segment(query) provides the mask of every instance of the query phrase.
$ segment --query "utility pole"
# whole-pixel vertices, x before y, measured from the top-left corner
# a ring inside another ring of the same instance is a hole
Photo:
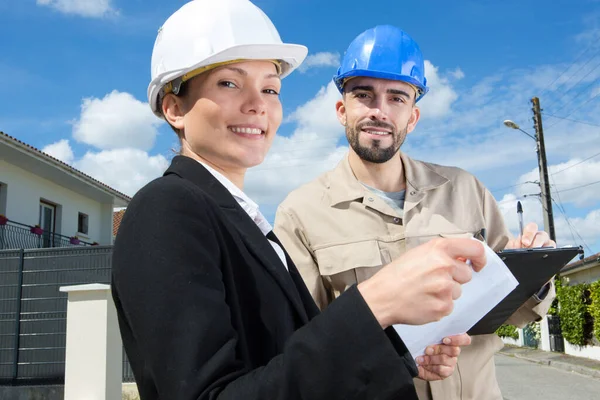
[[[540,105],[539,98],[533,97],[531,100],[533,107],[532,106],[534,126],[536,133],[537,152],[538,158],[540,180],[541,196],[542,204],[544,211],[544,227],[551,240],[556,241],[551,193],[550,189],[544,140]]]

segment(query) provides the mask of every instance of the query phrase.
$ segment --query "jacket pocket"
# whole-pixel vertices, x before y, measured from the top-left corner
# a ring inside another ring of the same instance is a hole
[[[315,254],[320,273],[327,285],[331,287],[336,297],[352,285],[359,283],[369,278],[382,268],[384,262],[377,240],[364,241],[342,244],[324,247],[315,251]]]

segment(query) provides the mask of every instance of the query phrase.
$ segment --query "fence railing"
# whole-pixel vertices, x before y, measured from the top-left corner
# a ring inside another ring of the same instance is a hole
[[[60,287],[65,286],[94,283],[110,284],[112,246],[96,246],[90,247],[78,246],[67,248],[0,250],[0,382],[12,384],[29,383],[64,382],[65,364],[66,328],[67,294],[59,291]],[[123,351],[123,381],[133,382],[133,375],[125,354]]]
[[[45,248],[68,247],[75,247],[90,246],[93,244],[81,240],[75,237],[71,238],[57,233],[44,231],[40,228],[27,225],[12,221],[8,221],[0,225],[0,250],[7,249],[26,249]]]

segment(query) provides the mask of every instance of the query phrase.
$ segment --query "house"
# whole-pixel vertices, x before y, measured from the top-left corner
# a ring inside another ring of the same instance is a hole
[[[59,160],[0,131],[0,249],[14,248],[65,247],[90,244],[111,245],[113,241],[113,209],[126,207],[131,198]]]
[[[560,275],[569,279],[569,285],[575,285],[583,283],[592,283],[600,280],[600,253],[596,253],[581,260],[568,264],[561,270]]]
[[[117,234],[122,220],[125,212],[125,208],[121,210],[115,211],[113,214],[113,238],[115,238]]]

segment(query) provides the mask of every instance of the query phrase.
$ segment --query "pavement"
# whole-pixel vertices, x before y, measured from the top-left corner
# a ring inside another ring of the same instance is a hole
[[[537,349],[523,347],[519,347],[505,344],[504,348],[498,353],[518,358],[535,363],[549,366],[571,372],[574,372],[595,378],[600,379],[600,361],[586,358],[572,356],[556,352],[549,352]]]

